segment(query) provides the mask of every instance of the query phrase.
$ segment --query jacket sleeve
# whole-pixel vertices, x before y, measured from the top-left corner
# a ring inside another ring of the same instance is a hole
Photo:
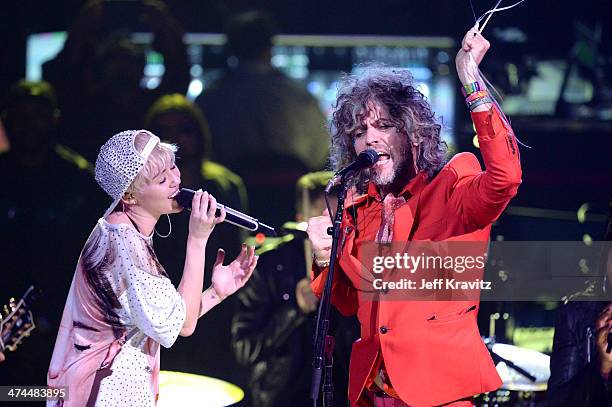
[[[332,297],[331,302],[343,316],[351,316],[357,313],[359,304],[357,291],[341,269],[340,265],[336,262],[336,267],[334,273],[332,287]],[[320,268],[313,262],[313,279],[311,285],[312,290],[317,297],[321,298],[325,285],[329,271],[329,267]]]
[[[307,317],[299,308],[292,297],[279,306],[274,300],[274,288],[272,283],[260,269],[256,269],[249,281],[237,295],[237,309],[233,319],[232,328],[232,347],[238,362],[246,366],[253,365],[261,360],[265,360],[285,343],[299,326],[306,321]]]
[[[579,334],[577,320],[581,316],[573,307],[565,305],[560,308],[556,316],[553,350],[550,361],[551,376],[548,382],[547,398],[551,407],[564,407],[579,406],[591,407],[607,405],[612,401],[612,395],[598,371],[595,354],[589,363],[584,363],[586,359],[580,354],[590,348],[587,336],[583,339]]]
[[[485,170],[480,172],[480,165],[474,156],[470,154],[464,154],[465,160],[452,160],[450,167],[456,174],[456,181],[452,187],[450,200],[451,204],[467,224],[479,228],[485,227],[498,218],[506,207],[512,197],[516,195],[522,176],[519,151],[513,131],[502,119],[496,107],[489,111],[481,112],[473,112],[471,116],[477,133],[479,146],[485,166]],[[453,161],[458,165],[452,165]]]

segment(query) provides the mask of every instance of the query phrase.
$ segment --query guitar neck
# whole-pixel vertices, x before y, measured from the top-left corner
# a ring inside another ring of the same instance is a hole
[[[32,314],[30,310],[30,305],[32,298],[34,287],[30,286],[22,298],[16,303],[12,298],[5,310],[9,310],[8,314],[0,321],[0,351],[4,352],[7,350],[14,351],[21,342],[24,337],[28,336],[35,327]]]

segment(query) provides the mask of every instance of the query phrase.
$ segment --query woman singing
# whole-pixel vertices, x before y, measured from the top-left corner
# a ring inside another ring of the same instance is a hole
[[[224,251],[219,249],[213,270],[212,285],[203,291],[203,281],[206,244],[216,224],[225,220],[225,210],[215,217],[216,199],[206,192],[198,191],[193,198],[182,278],[177,291],[158,261],[152,245],[154,227],[161,215],[181,212],[181,208],[173,198],[180,188],[180,172],[175,163],[175,146],[160,142],[158,137],[145,130],[120,132],[103,145],[97,158],[95,171],[96,181],[115,200],[95,226],[81,253],[65,306],[48,374],[48,385],[54,388],[67,387],[67,397],[47,402],[48,406],[154,406],[158,396],[159,346],[170,347],[179,335],[188,336],[194,332],[198,318],[246,283],[258,262],[253,249],[244,245],[238,257],[227,266],[223,266]]]

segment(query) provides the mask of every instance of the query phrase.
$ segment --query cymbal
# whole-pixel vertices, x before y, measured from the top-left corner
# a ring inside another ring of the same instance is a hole
[[[231,383],[218,379],[201,375],[170,371],[160,371],[159,382],[159,394],[158,407],[183,406],[181,407],[196,406],[219,407],[231,405],[240,401],[244,398],[244,391],[239,387]]]
[[[536,377],[535,383],[517,371],[509,367],[503,362],[499,362],[496,367],[499,374],[502,379],[503,383],[501,388],[512,391],[545,391],[547,388],[547,382],[550,376],[550,357],[537,351],[507,344],[495,343],[493,346],[493,352],[506,359],[512,362],[532,375]]]

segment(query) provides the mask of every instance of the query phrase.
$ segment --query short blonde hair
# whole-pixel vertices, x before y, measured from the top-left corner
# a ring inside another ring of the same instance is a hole
[[[177,145],[161,142],[153,148],[145,164],[127,190],[126,193],[132,193],[138,191],[146,185],[148,185],[156,176],[175,163],[175,154],[178,149]],[[149,133],[141,132],[135,136],[134,144],[137,150],[142,151],[150,137]]]

